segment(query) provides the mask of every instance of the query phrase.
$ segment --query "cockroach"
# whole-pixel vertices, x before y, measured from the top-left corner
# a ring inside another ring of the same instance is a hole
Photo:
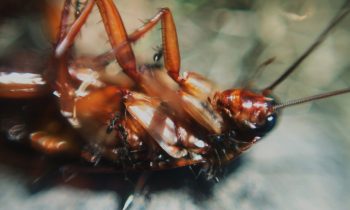
[[[214,177],[219,168],[236,158],[270,132],[276,126],[281,110],[287,107],[350,92],[349,88],[280,103],[273,94],[273,90],[287,78],[325,39],[332,30],[350,11],[348,0],[327,27],[307,50],[269,86],[260,90],[256,90],[246,87],[221,90],[210,80],[195,72],[186,72],[180,75],[180,56],[176,28],[171,11],[167,8],[160,9],[156,15],[131,34],[127,34],[116,5],[112,0],[89,0],[81,6],[78,2],[75,6],[80,8],[74,13],[75,19],[73,24],[69,25],[71,0],[66,0],[63,10],[49,69],[44,75],[14,72],[8,73],[4,72],[0,73],[0,98],[11,101],[49,97],[55,97],[52,102],[57,102],[57,108],[63,122],[54,119],[30,132],[29,139],[31,147],[49,156],[70,157],[83,160],[95,170],[109,168],[114,171],[127,171],[160,170],[201,164],[209,177]],[[111,51],[92,58],[74,59],[74,45],[75,39],[96,4],[111,45]],[[155,63],[163,57],[164,67],[148,64],[137,66],[132,44],[136,42],[157,25],[161,21],[162,45],[154,56]],[[131,82],[121,83],[102,76],[105,68],[111,59],[115,59]],[[13,137],[18,137],[22,127],[16,125],[7,130],[13,132]],[[273,59],[264,62],[268,65]]]

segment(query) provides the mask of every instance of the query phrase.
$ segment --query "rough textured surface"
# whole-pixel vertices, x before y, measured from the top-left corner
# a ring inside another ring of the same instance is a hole
[[[296,209],[323,210],[334,209],[345,210],[349,207],[350,171],[350,132],[348,128],[350,121],[349,96],[347,95],[285,110],[277,129],[246,153],[240,161],[216,184],[195,178],[188,169],[151,174],[145,188],[140,195],[136,195],[131,209],[238,209],[242,210],[265,209]],[[239,80],[240,72],[245,71],[249,65],[255,65],[269,58],[276,56],[276,61],[265,70],[262,77],[256,83],[262,87],[270,82],[295,59],[325,26],[342,1],[311,1],[295,1],[288,3],[281,1],[254,1],[254,11],[245,0],[235,6],[229,1],[218,1],[217,6],[211,1],[201,1],[201,6],[186,2],[164,1],[130,0],[120,1],[120,9],[127,20],[126,25],[139,25],[138,19],[152,16],[156,8],[167,6],[173,9],[181,42],[183,70],[201,71],[224,87],[230,86]],[[93,187],[85,187],[89,184],[69,184],[73,183],[86,183],[77,176],[65,184],[52,184],[34,193],[29,190],[28,177],[21,171],[9,166],[0,166],[0,209],[41,209],[58,210],[85,209],[120,209],[128,196],[133,193],[133,184],[121,181],[123,175],[96,176],[84,177]],[[278,88],[276,94],[283,100],[291,99],[349,86],[350,82],[347,59],[350,52],[349,18],[344,22],[317,52],[315,52],[291,78]],[[141,62],[152,59],[153,51],[149,49],[160,44],[155,37],[156,43],[148,44],[142,41],[136,46]],[[256,57],[245,58],[251,46],[263,46],[262,54]],[[86,50],[94,49],[94,46],[85,46]]]

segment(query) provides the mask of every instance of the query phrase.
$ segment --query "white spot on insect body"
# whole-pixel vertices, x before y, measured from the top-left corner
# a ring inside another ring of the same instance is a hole
[[[1,72],[0,75],[0,83],[3,84],[19,84],[38,85],[46,85],[46,82],[45,82],[40,74],[28,73],[21,73],[15,72],[7,73]]]

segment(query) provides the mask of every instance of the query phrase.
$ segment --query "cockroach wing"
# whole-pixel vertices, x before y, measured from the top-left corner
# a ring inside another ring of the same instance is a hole
[[[125,104],[127,111],[137,120],[165,152],[174,158],[183,158],[189,154],[189,152],[204,149],[208,145],[203,141],[198,139],[192,135],[188,133],[185,129],[177,124],[166,112],[162,107],[160,101],[154,98],[147,97],[147,96],[142,94],[133,92],[128,95]],[[182,145],[183,147],[179,147]]]
[[[180,83],[181,87],[181,89],[185,92],[190,94],[193,96],[202,100],[206,100],[209,97],[213,96],[213,95],[217,90],[218,89],[214,83],[201,75],[197,73],[193,72],[184,72],[183,74],[183,78]]]
[[[216,134],[220,134],[222,131],[223,123],[224,123],[222,118],[221,115],[214,110],[210,103],[209,102],[200,100],[193,96],[184,92],[180,92],[182,101],[182,105],[186,112],[192,116],[196,121],[207,129],[215,133]]]

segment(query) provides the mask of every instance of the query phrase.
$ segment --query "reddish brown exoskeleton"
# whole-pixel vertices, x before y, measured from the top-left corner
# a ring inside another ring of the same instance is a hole
[[[211,81],[196,73],[190,72],[180,75],[180,57],[176,30],[171,11],[166,8],[161,9],[153,18],[131,34],[127,34],[116,6],[112,0],[88,0],[83,10],[76,13],[76,19],[71,26],[68,26],[70,0],[66,0],[61,19],[61,24],[57,39],[57,44],[52,56],[52,69],[46,73],[55,79],[48,87],[48,79],[44,80],[40,75],[11,73],[1,73],[0,98],[33,98],[49,94],[56,95],[60,112],[70,125],[58,130],[56,126],[44,126],[43,129],[33,131],[30,135],[31,145],[43,153],[59,155],[68,155],[86,160],[94,164],[112,166],[114,170],[156,170],[201,164],[207,167],[209,175],[213,175],[215,168],[234,159],[268,133],[275,125],[280,109],[292,105],[349,92],[350,88],[283,103],[277,102],[271,94],[272,90],[297,68],[301,62],[323,41],[334,26],[350,12],[348,3],[343,7],[327,28],[316,41],[283,75],[267,88],[259,91],[242,88],[219,90]],[[72,57],[74,40],[96,3],[113,50],[98,57],[75,61]],[[160,21],[162,25],[162,36],[163,40],[162,51],[155,56],[157,60],[164,56],[164,70],[157,66],[147,65],[137,66],[132,44],[138,40],[155,26]],[[105,66],[112,54],[124,72],[133,81],[124,85],[101,76]]]

